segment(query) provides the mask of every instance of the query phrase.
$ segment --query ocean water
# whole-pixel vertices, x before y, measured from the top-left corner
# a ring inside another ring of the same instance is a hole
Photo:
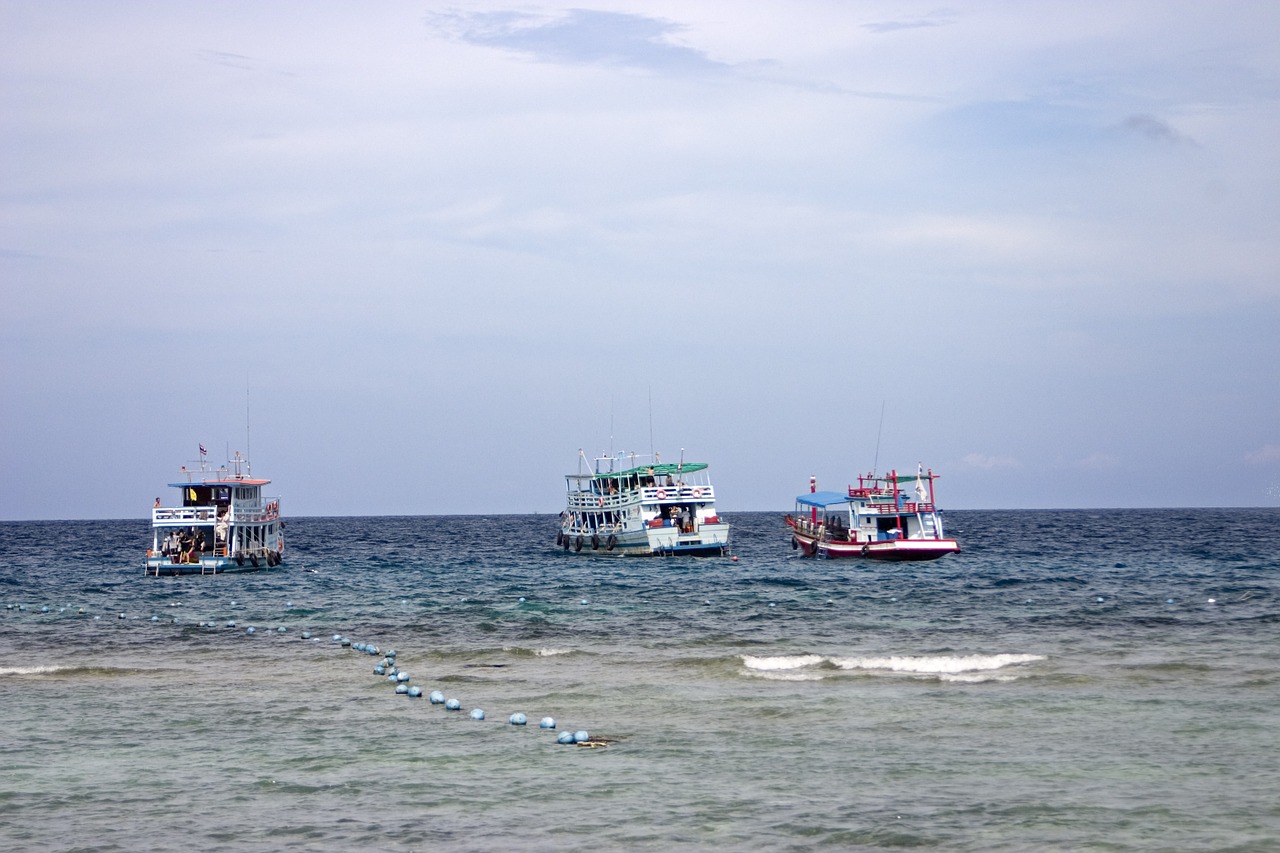
[[[143,578],[146,521],[0,523],[0,851],[619,850],[1277,851],[1280,843],[1280,510],[952,511],[946,518],[964,553],[920,565],[798,559],[789,547],[780,513],[733,513],[735,558],[630,559],[570,554],[554,548],[555,516],[291,519],[285,565],[269,572],[211,577]],[[334,635],[392,650],[423,698],[408,698],[372,670],[381,657],[341,646]],[[598,748],[557,744],[562,731],[587,730]],[[451,712],[424,697],[434,689],[461,701]]]

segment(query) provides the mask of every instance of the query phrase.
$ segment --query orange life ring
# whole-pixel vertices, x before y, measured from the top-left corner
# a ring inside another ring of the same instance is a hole
[[[692,492],[692,496],[695,498],[700,498],[702,495],[702,489],[698,487],[695,487]]]
[[[664,500],[667,496],[665,489],[659,489],[656,494],[656,497],[660,500]]]

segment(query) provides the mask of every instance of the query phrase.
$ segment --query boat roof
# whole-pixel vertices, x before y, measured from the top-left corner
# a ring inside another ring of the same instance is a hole
[[[598,479],[608,479],[624,477],[632,475],[642,476],[651,475],[676,475],[685,474],[702,470],[708,468],[708,463],[685,462],[683,463],[660,463],[635,467],[628,470],[598,473],[592,475]]]
[[[169,483],[169,487],[184,488],[198,486],[208,487],[213,486],[262,486],[272,482],[267,479],[233,478],[227,479],[209,479],[187,482]]]
[[[848,494],[829,491],[820,491],[799,495],[796,500],[798,504],[823,508],[842,503],[848,503],[852,500]]]

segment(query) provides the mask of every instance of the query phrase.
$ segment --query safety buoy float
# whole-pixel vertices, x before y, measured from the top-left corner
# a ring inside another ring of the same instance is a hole
[[[664,500],[667,496],[665,489],[659,489],[656,494],[656,497],[660,500]]]
[[[695,498],[700,498],[702,495],[702,489],[698,487],[695,487],[692,492],[692,496]]]

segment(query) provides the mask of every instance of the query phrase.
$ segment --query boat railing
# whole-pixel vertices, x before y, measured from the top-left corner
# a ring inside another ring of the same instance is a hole
[[[638,494],[640,500],[647,501],[691,500],[709,502],[714,502],[714,491],[710,485],[682,484],[656,486],[618,492],[597,493],[588,491],[572,491],[568,493],[567,507],[571,509],[583,510],[616,509],[634,502]]]
[[[159,507],[153,508],[152,516],[153,523],[166,522],[190,523],[217,520],[217,507],[213,506],[198,507],[194,506],[185,506],[183,507]]]
[[[215,505],[171,507],[154,507],[152,511],[152,523],[185,523],[214,522],[224,519],[231,523],[259,523],[273,521],[279,519],[279,498],[271,498],[264,500],[260,506],[249,507],[232,505],[228,508],[222,508]],[[219,514],[220,509],[226,510]]]
[[[910,514],[930,512],[935,512],[934,504],[929,502],[910,502],[899,505],[891,502],[886,503],[866,504],[866,510],[882,514]]]
[[[643,500],[650,501],[677,500],[691,500],[714,501],[714,494],[712,486],[676,483],[671,485],[646,486],[641,489],[641,496]]]

